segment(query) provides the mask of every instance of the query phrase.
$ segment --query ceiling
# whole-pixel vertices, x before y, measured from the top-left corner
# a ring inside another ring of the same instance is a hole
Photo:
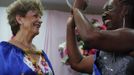
[[[66,3],[66,0],[42,0],[43,6],[44,4],[45,9],[50,10],[54,10],[65,11],[66,12],[67,11],[68,13],[69,9],[69,8]],[[91,14],[101,14],[102,12],[102,8],[104,4],[107,0],[89,0],[89,4],[88,2],[89,5],[86,11],[86,13]],[[14,1],[16,0],[0,0],[0,6],[2,7],[6,7],[7,6]],[[72,1],[74,0],[69,0]]]

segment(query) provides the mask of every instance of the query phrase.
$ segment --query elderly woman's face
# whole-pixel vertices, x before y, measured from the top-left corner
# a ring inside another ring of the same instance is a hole
[[[38,14],[37,11],[31,10],[29,11],[28,11],[26,15],[24,15],[26,16],[21,18],[22,23],[20,29],[22,29],[29,32],[33,34],[37,34],[36,35],[39,33],[39,29],[41,25],[42,21],[41,20],[41,15]]]
[[[107,20],[111,20],[111,25],[113,26],[108,26],[108,29],[115,29],[119,28],[123,26],[123,14],[124,16],[123,12],[124,14],[123,9],[124,8],[121,2],[119,1],[121,0],[110,0],[105,4],[104,8],[104,12],[105,11],[103,15],[104,16],[105,14],[105,20],[103,16],[103,19],[105,23]],[[106,25],[108,25],[107,23]]]

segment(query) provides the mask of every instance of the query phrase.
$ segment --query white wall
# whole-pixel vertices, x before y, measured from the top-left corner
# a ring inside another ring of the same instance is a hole
[[[6,9],[4,7],[0,7],[0,41],[5,40],[7,41],[8,40],[11,38],[11,32],[10,27],[8,23],[7,18]]]

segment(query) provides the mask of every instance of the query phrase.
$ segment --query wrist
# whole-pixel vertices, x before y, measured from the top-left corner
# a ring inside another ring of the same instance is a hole
[[[68,28],[72,28],[75,29],[75,25],[73,16],[70,16],[67,21],[67,26]]]

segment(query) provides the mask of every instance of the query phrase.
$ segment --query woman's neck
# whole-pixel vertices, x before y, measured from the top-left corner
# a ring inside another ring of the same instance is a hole
[[[24,49],[25,48],[29,49],[33,49],[33,46],[32,41],[34,37],[34,35],[32,35],[32,34],[25,31],[20,31],[15,35],[17,36],[14,36],[11,40],[11,42],[15,43],[15,44],[20,46],[20,47]]]

